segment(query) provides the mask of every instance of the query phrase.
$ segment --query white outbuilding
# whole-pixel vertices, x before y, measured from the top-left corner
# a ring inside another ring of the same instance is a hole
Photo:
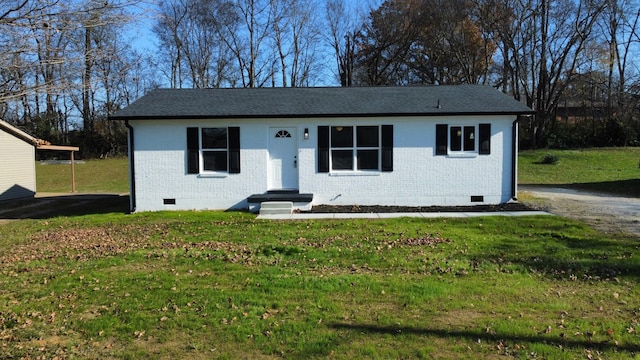
[[[0,119],[0,201],[23,198],[33,198],[36,192],[36,180],[35,157],[36,149],[69,151],[71,158],[72,175],[71,182],[71,189],[75,192],[74,167],[74,152],[80,149],[77,147],[52,145],[46,141],[35,137]]]
[[[37,139],[4,121],[0,120],[0,201],[19,198],[25,198],[34,197],[36,190],[35,153],[36,144]]]

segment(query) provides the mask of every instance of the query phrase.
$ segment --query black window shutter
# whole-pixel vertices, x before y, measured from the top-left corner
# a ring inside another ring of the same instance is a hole
[[[382,163],[381,170],[384,172],[389,172],[393,171],[393,125],[382,125],[381,129],[382,139]]]
[[[229,173],[240,173],[240,127],[228,127],[229,150]]]
[[[448,141],[448,125],[444,124],[436,124],[436,144],[435,155],[447,155]]]
[[[479,124],[479,154],[486,155],[490,154],[491,148],[491,124]]]
[[[318,173],[325,173],[329,172],[329,126],[318,126],[318,166]]]
[[[199,129],[196,127],[187,127],[187,174],[195,174],[199,173]]]

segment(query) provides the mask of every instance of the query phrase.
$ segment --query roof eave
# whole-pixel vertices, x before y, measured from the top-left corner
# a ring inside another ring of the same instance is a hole
[[[415,117],[424,116],[428,117],[441,116],[493,116],[498,115],[502,116],[509,115],[532,115],[536,113],[532,111],[494,111],[490,112],[433,112],[411,113],[377,113],[373,114],[369,113],[343,114],[285,114],[253,115],[249,114],[243,115],[156,115],[134,116],[111,116],[107,119],[116,121],[129,120],[204,120],[227,119],[280,119],[285,118],[289,119],[294,118],[345,118],[368,117]]]
[[[37,146],[38,139],[23,131],[0,119],[0,127],[17,138],[34,146]]]

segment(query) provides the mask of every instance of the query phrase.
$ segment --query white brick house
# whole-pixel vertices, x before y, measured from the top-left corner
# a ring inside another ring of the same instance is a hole
[[[294,201],[302,210],[316,204],[347,205],[449,206],[505,203],[516,197],[517,145],[517,121],[524,115],[533,114],[531,109],[490,87],[466,85],[461,86],[328,88],[297,88],[154,90],[111,118],[117,120],[125,120],[129,129],[131,192],[131,211],[149,211],[171,209],[213,209],[248,208],[250,204],[273,199]]]

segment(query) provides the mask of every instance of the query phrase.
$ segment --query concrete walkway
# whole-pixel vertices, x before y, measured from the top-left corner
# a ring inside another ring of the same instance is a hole
[[[518,216],[545,215],[552,215],[551,213],[540,211],[502,211],[498,212],[445,212],[393,213],[301,213],[270,215],[259,215],[256,219],[277,220],[302,220],[325,219],[385,219],[406,217],[431,218],[465,218],[489,216],[507,216],[511,217]]]

